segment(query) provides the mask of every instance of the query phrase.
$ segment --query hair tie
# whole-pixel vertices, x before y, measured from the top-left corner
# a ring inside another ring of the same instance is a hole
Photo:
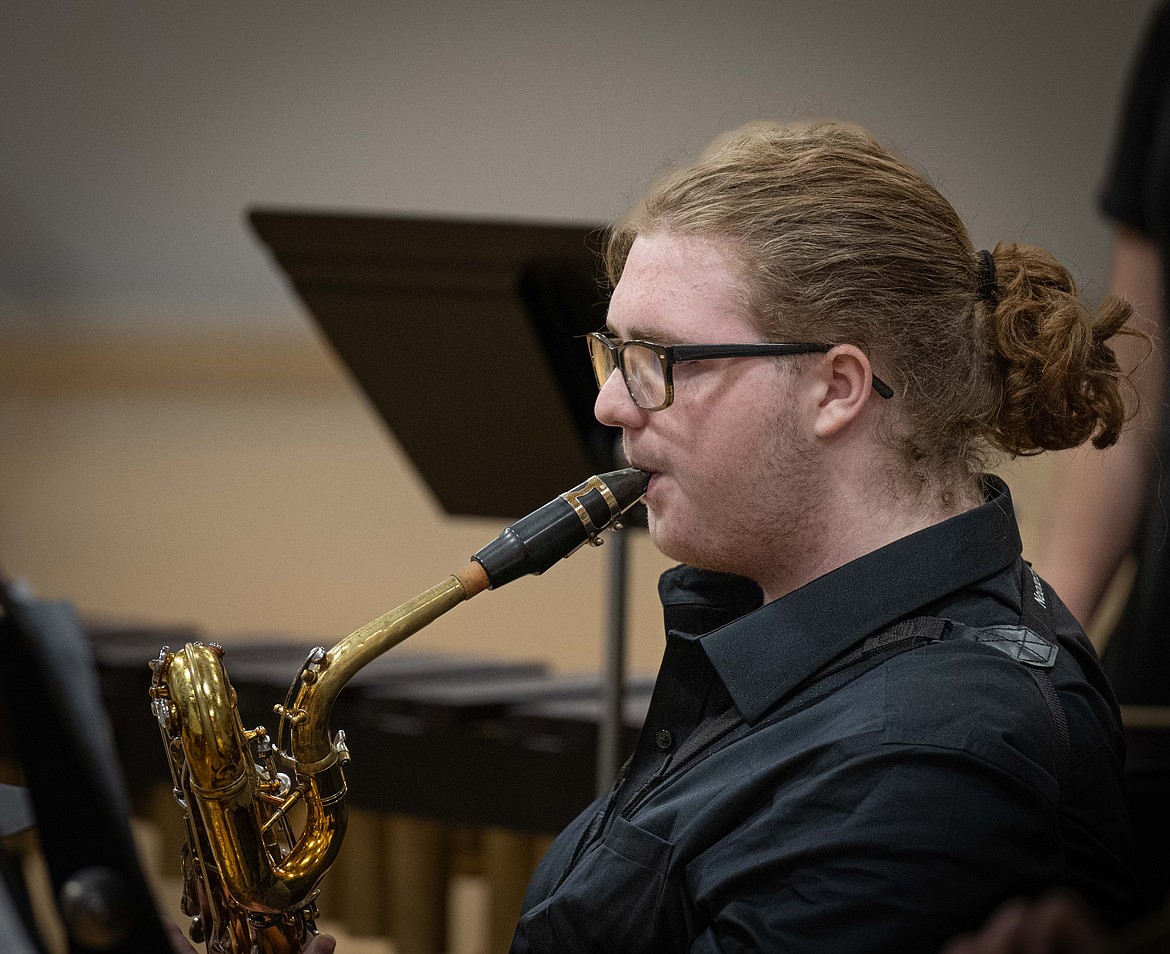
[[[996,268],[993,254],[986,250],[981,250],[977,256],[979,263],[979,273],[976,290],[977,296],[993,309],[998,306],[998,293],[996,281]]]

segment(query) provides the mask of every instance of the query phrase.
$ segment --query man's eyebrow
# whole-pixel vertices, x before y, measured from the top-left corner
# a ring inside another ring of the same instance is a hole
[[[629,327],[627,335],[623,336],[617,334],[607,321],[602,331],[605,335],[621,340],[644,340],[663,345],[670,345],[679,343],[679,339],[674,335],[658,327],[650,325],[636,325]]]

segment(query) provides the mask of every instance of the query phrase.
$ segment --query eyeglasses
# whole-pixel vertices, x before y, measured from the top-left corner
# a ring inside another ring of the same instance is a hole
[[[826,353],[833,345],[812,343],[773,343],[686,345],[669,346],[641,340],[618,341],[598,332],[585,336],[598,388],[602,388],[615,369],[620,369],[629,394],[637,406],[648,411],[662,410],[672,403],[674,395],[672,369],[675,364],[691,361],[727,358]],[[873,388],[882,398],[891,399],[894,391],[874,374],[872,381]]]

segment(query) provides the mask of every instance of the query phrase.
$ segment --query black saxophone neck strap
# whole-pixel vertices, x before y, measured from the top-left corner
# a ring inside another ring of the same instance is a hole
[[[968,639],[998,649],[1022,664],[1035,682],[1047,705],[1055,732],[1057,780],[1062,783],[1070,766],[1071,744],[1066,714],[1051,676],[1051,670],[1055,665],[1059,649],[1054,633],[1052,610],[1052,592],[1026,562],[1020,560],[1020,581],[1022,615],[1020,625],[974,628],[955,623],[951,624],[953,637]]]
[[[870,637],[852,651],[820,671],[766,717],[767,722],[782,719],[816,703],[892,657],[913,649],[946,639],[964,639],[998,650],[1023,665],[1036,684],[1048,708],[1055,734],[1055,760],[1058,781],[1063,782],[1069,766],[1071,751],[1067,717],[1050,674],[1060,652],[1054,633],[1051,592],[1025,561],[1019,560],[1019,580],[1021,604],[1021,618],[1019,624],[972,627],[946,618],[926,616],[901,621]],[[674,759],[674,769],[705,755],[738,737],[729,724],[710,725],[708,733],[696,732]]]

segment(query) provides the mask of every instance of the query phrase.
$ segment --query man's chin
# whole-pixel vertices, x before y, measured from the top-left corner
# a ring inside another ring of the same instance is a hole
[[[649,537],[658,550],[668,557],[675,558],[672,552],[671,539],[667,530],[668,526],[659,513],[647,505],[647,524]]]
[[[669,559],[693,565],[697,556],[695,552],[694,541],[684,533],[680,534],[676,532],[677,528],[658,514],[648,508],[648,529],[650,538],[658,550]]]
[[[650,538],[658,550],[671,560],[697,568],[732,574],[744,575],[745,569],[739,563],[699,534],[680,531],[677,523],[672,524],[648,509],[648,527]]]

